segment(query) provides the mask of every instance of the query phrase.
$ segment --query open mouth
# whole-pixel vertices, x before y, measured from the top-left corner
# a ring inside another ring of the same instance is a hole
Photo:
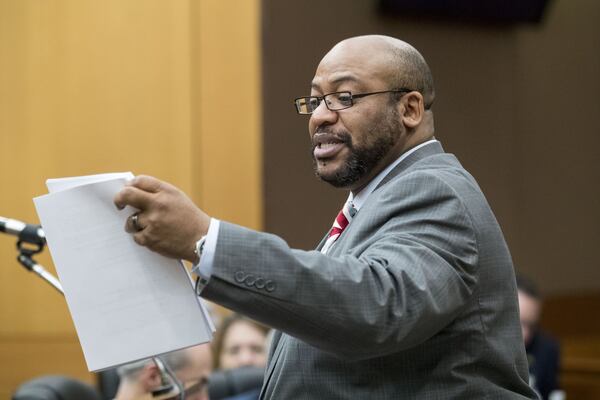
[[[334,156],[339,152],[345,147],[345,143],[338,141],[334,142],[319,143],[314,147],[313,154],[316,159],[321,159],[330,158]]]
[[[324,133],[320,134],[316,134],[313,138],[314,147],[313,148],[313,154],[315,159],[326,159],[331,158],[335,156],[346,147],[346,142],[343,137],[329,133]]]

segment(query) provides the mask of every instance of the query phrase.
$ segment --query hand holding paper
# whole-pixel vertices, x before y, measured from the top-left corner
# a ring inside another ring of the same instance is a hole
[[[48,181],[50,194],[34,199],[47,240],[84,353],[89,370],[94,371],[209,341],[212,337],[212,324],[193,288],[190,277],[180,261],[166,258],[136,244],[132,238],[123,228],[128,217],[137,210],[128,207],[119,211],[113,203],[113,198],[133,176],[129,174],[109,174]]]
[[[207,233],[210,222],[210,217],[196,206],[184,193],[172,185],[149,176],[138,176],[127,184],[114,198],[115,205],[120,209],[126,206],[131,206],[139,210],[136,214],[135,221],[131,216],[127,219],[126,230],[133,234],[134,239],[137,243],[163,255],[167,257],[195,261],[195,243]]]

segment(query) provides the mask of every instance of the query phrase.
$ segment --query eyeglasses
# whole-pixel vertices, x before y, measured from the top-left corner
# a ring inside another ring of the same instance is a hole
[[[349,108],[354,105],[354,99],[360,98],[372,95],[386,93],[408,93],[412,91],[411,89],[403,88],[400,89],[381,91],[367,93],[353,94],[349,91],[345,91],[330,93],[323,96],[309,96],[296,98],[294,101],[296,109],[299,114],[311,114],[316,110],[323,100],[325,100],[325,104],[328,109],[332,111],[337,111]]]

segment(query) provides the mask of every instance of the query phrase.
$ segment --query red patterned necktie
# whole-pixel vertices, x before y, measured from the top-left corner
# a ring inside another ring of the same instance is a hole
[[[338,214],[329,233],[325,243],[321,250],[322,253],[326,254],[333,244],[349,224],[357,211],[351,201],[347,201],[343,208]]]

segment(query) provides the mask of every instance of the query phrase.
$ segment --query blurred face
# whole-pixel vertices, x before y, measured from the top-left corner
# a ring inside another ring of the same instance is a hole
[[[540,301],[519,290],[518,292],[518,296],[521,326],[524,342],[526,346],[530,343],[538,323],[541,309]]]
[[[384,93],[356,99],[352,107],[336,111],[329,110],[323,101],[311,115],[309,123],[309,132],[311,139],[315,174],[323,180],[337,187],[359,190],[373,177],[401,154],[404,143],[404,127],[401,122],[397,107],[398,102],[393,100],[392,94]],[[371,47],[351,43],[335,46],[322,60],[313,79],[311,96],[321,96],[338,91],[349,91],[355,94],[396,89],[390,86],[390,63],[382,56],[387,54],[375,45]]]
[[[229,328],[223,340],[223,347],[219,362],[222,369],[232,369],[244,366],[266,367],[266,337],[264,333],[249,322],[243,321],[235,321]]]
[[[178,379],[183,383],[186,390],[186,400],[208,400],[208,396],[206,384],[208,377],[212,370],[212,353],[210,344],[202,344],[184,350],[189,359],[188,364],[175,372]]]

